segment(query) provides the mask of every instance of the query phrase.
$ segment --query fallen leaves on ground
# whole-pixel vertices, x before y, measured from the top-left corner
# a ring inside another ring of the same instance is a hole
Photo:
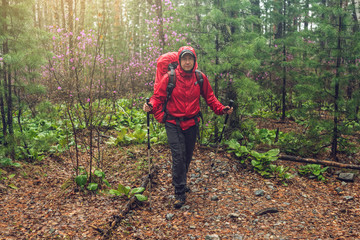
[[[237,160],[227,153],[221,151],[215,157],[212,149],[196,148],[188,177],[188,183],[192,191],[187,194],[186,205],[179,210],[173,208],[173,188],[171,184],[171,162],[170,153],[166,146],[153,146],[151,150],[153,162],[161,168],[152,184],[151,200],[152,210],[147,203],[137,204],[125,217],[113,233],[110,239],[205,239],[206,236],[216,234],[222,239],[360,239],[359,179],[352,183],[344,183],[337,180],[335,174],[326,176],[328,180],[326,183],[304,177],[296,176],[287,187],[273,179],[264,179],[249,168],[245,168]],[[70,158],[65,155],[55,160],[49,157],[38,164],[24,164],[23,169],[10,172],[17,174],[11,181],[18,189],[8,189],[0,194],[0,239],[102,239],[101,235],[92,226],[105,230],[109,228],[109,224],[126,203],[126,199],[105,194],[86,193],[72,189],[62,190],[61,185],[73,175]],[[104,159],[104,172],[112,187],[116,188],[119,183],[133,187],[140,186],[141,176],[147,175],[147,152],[145,146],[135,146],[118,150],[112,149]],[[257,217],[256,213],[267,208],[276,208],[279,212],[271,212]],[[258,196],[253,192],[263,189],[264,195]],[[294,168],[302,164],[296,163],[286,163]],[[341,187],[341,193],[334,190]],[[214,167],[210,168],[212,162]]]

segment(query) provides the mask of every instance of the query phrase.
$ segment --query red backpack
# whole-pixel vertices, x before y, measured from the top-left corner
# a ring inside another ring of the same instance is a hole
[[[157,89],[162,77],[167,73],[172,70],[176,69],[176,68],[178,64],[178,53],[176,52],[169,52],[167,53],[162,55],[158,58],[157,63],[156,73],[154,87],[154,94],[156,89]]]
[[[176,52],[169,52],[160,56],[157,61],[157,65],[155,81],[154,86],[154,94],[159,85],[159,84],[164,74],[169,74],[169,82],[167,88],[167,97],[164,103],[162,110],[163,113],[164,111],[164,115],[161,122],[165,123],[168,114],[167,113],[166,109],[167,103],[171,96],[172,92],[176,85],[176,79],[175,70],[179,64],[178,60],[178,53]],[[201,92],[202,94],[203,78],[202,74],[199,70],[195,70],[197,81],[200,86]]]

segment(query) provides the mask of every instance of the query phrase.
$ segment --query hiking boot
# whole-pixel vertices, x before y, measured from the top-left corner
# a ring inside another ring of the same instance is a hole
[[[186,193],[191,192],[191,191],[190,187],[186,185],[185,187],[185,191]]]
[[[175,198],[174,207],[178,209],[182,207],[185,203],[185,198],[186,200],[185,194],[179,194],[181,195],[176,195]]]

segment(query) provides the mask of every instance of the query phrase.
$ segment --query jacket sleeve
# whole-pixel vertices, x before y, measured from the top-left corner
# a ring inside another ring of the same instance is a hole
[[[169,79],[169,78],[168,74],[165,74],[162,78],[159,84],[155,90],[154,88],[154,93],[152,97],[151,96],[150,101],[153,106],[153,108],[151,112],[149,113],[153,114],[157,121],[162,122],[162,119],[164,114],[162,111],[163,106],[167,96],[167,87]]]
[[[214,94],[214,93],[208,79],[205,74],[201,74],[203,75],[204,82],[203,80],[203,88],[202,95],[205,100],[207,104],[212,110],[215,114],[220,115],[224,114],[223,111],[223,110],[225,106],[221,104]]]

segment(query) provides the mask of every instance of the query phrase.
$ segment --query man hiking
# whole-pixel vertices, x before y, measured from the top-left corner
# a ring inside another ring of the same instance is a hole
[[[226,114],[230,114],[234,111],[232,107],[222,105],[215,96],[209,82],[208,78],[199,71],[196,71],[198,67],[195,50],[189,46],[184,46],[179,49],[177,55],[178,65],[172,73],[164,74],[153,94],[148,104],[144,103],[143,111],[152,113],[159,122],[165,123],[168,141],[172,155],[172,181],[175,191],[175,197],[174,208],[180,208],[184,205],[186,198],[185,193],[189,191],[187,184],[187,175],[195,146],[197,136],[200,118],[200,95],[204,98],[207,104],[217,115]],[[174,81],[174,86],[169,94],[169,81]]]

